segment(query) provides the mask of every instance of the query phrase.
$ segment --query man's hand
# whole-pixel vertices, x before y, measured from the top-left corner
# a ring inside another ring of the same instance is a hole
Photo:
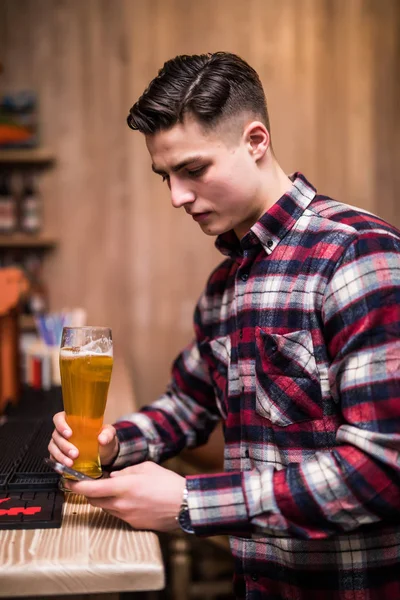
[[[72,430],[68,425],[65,418],[65,412],[63,411],[56,414],[53,419],[55,425],[55,429],[52,435],[48,448],[50,455],[57,461],[67,466],[72,467],[74,460],[79,456],[79,450],[68,440],[72,435]],[[111,425],[103,425],[98,437],[99,445],[99,454],[102,465],[107,465],[111,463],[118,453],[119,444],[115,428]]]
[[[75,493],[84,495],[92,506],[98,507],[130,524],[133,528],[166,532],[177,528],[176,520],[182,501],[185,484],[185,478],[152,462],[146,462],[117,471],[111,473],[109,478],[96,481],[66,482],[65,486]]]

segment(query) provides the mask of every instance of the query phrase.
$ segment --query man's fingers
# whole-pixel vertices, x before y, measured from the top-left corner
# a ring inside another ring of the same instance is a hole
[[[123,470],[121,471],[114,471],[110,472],[109,477],[112,478],[117,478],[117,477],[126,475],[127,474],[123,472]]]
[[[127,467],[127,468],[120,470],[110,472],[109,478],[113,478],[122,477],[124,476],[138,474],[141,472],[133,467]]]
[[[78,449],[74,445],[69,442],[62,436],[61,436],[57,430],[53,430],[52,439],[56,445],[65,456],[73,459],[74,461],[78,457],[79,453]]]
[[[65,412],[63,411],[54,415],[53,420],[56,429],[53,432],[51,440],[48,446],[48,449],[52,457],[57,461],[67,466],[72,466],[74,460],[78,457],[79,453],[78,449],[65,438],[71,438],[72,431],[66,422],[65,417]]]
[[[103,498],[88,498],[89,503],[93,506],[99,508],[100,508],[108,512],[111,511],[117,512],[117,508],[115,506],[115,498],[107,497]]]
[[[118,497],[126,488],[126,484],[122,477],[116,481],[108,478],[106,479],[87,481],[78,481],[80,482],[67,481],[64,486],[77,494],[85,495],[88,499],[95,498]]]
[[[48,446],[48,450],[51,456],[58,462],[70,467],[73,465],[73,459],[69,458],[63,454],[55,443],[53,439],[51,439],[49,444]]]
[[[120,470],[111,472],[110,475],[111,478],[135,474],[139,474],[146,473],[147,470],[153,466],[153,463],[150,463],[151,466],[149,468],[149,461],[145,461],[147,462],[140,463],[136,465],[130,466]]]
[[[108,513],[120,518],[121,511],[121,507],[119,506],[121,499],[114,497],[109,496],[101,497],[93,496],[89,496],[85,494],[88,502],[92,507],[100,508]],[[64,486],[70,489],[74,488],[73,491],[80,494],[81,492],[76,491],[74,484],[70,485],[72,481],[68,481],[68,484]]]
[[[57,430],[64,438],[69,437],[72,435],[72,431],[70,427],[68,425],[65,418],[65,410],[54,415],[53,420],[55,426]]]

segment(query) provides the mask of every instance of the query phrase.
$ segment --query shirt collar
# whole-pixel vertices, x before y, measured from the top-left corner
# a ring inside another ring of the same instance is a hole
[[[289,176],[293,183],[291,189],[287,192],[253,225],[248,233],[239,241],[233,229],[217,237],[215,244],[217,248],[222,254],[234,258],[243,254],[243,250],[249,249],[254,246],[261,244],[267,254],[269,255],[290,230],[312,201],[316,194],[316,190],[299,171]]]

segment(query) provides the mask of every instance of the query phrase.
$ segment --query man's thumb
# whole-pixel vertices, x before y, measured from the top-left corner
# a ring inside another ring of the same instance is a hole
[[[134,474],[137,470],[137,465],[132,465],[134,466],[127,467],[123,469],[116,471],[114,471],[110,472],[110,477],[112,477],[112,478],[121,476]]]
[[[106,445],[112,442],[116,434],[116,432],[115,428],[111,425],[104,425],[98,437],[100,444],[105,445]]]

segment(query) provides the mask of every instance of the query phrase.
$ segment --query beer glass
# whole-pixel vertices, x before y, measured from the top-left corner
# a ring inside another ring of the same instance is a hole
[[[94,478],[102,477],[102,472],[97,438],[102,426],[113,363],[113,351],[111,329],[103,327],[88,327],[63,327],[60,354],[60,368],[63,403],[67,422],[72,431],[72,436],[68,440],[78,448],[79,454],[73,465],[74,469]]]

